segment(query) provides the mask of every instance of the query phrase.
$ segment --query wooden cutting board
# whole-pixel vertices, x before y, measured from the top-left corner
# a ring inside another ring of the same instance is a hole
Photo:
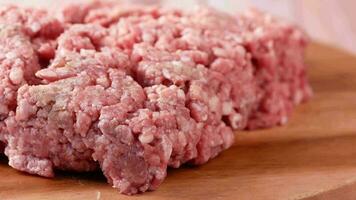
[[[319,44],[313,44],[309,49],[307,62],[310,67],[310,79],[316,95],[309,103],[298,107],[287,126],[266,130],[251,132],[242,132],[238,133],[235,146],[207,164],[199,167],[175,169],[169,170],[168,177],[161,187],[157,191],[131,197],[121,195],[107,184],[103,176],[99,173],[83,174],[79,175],[66,173],[58,174],[57,178],[52,180],[29,175],[14,170],[7,166],[7,161],[5,157],[0,158],[0,200],[15,200],[19,199],[34,200],[81,199],[85,200],[138,199],[152,200],[183,199],[241,199],[245,200],[294,199],[356,199],[356,58],[342,51]]]

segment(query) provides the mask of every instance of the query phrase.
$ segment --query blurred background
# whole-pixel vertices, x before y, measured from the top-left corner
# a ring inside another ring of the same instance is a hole
[[[251,7],[256,7],[269,12],[275,15],[283,17],[303,27],[310,36],[315,40],[330,44],[356,54],[356,12],[354,11],[356,7],[356,0],[124,0],[149,4],[155,3],[159,3],[165,6],[172,6],[184,8],[190,8],[197,4],[205,4],[232,13]],[[74,2],[70,0],[0,0],[0,4],[13,3],[17,3],[30,6],[34,6],[58,8],[58,4],[61,4],[65,2]]]

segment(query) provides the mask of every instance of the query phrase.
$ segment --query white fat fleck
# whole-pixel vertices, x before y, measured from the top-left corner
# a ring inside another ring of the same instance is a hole
[[[172,144],[168,138],[167,136],[163,136],[162,139],[162,144],[164,155],[164,159],[168,161],[171,156],[173,150],[172,145]]]
[[[198,129],[202,129],[204,127],[204,123],[198,123],[197,126]]]
[[[167,17],[165,16],[163,16],[159,18],[158,21],[159,23],[163,23],[163,24],[167,21]]]
[[[242,37],[236,35],[235,37],[234,35],[234,38],[235,42],[240,43],[244,42],[243,41]]]
[[[24,61],[23,61],[20,59],[16,59],[13,65],[13,67],[16,67],[21,68],[21,66],[24,66]]]
[[[15,59],[17,57],[16,53],[12,52],[9,52],[5,55],[7,59]]]
[[[244,56],[246,53],[246,51],[244,47],[240,46],[238,46],[237,48],[236,46],[236,50],[240,55]]]
[[[240,114],[234,114],[231,119],[231,124],[233,129],[238,129],[239,127],[239,123],[242,119],[242,115]]]
[[[205,113],[202,117],[202,121],[206,121],[208,119],[208,115],[206,114]]]
[[[245,40],[248,41],[252,41],[253,39],[253,34],[246,34],[245,36]]]
[[[185,94],[183,90],[178,90],[177,92],[177,96],[180,98],[185,98]]]
[[[36,77],[37,76],[42,78],[43,77],[53,77],[58,76],[56,75],[58,74],[53,71],[48,69],[44,69],[39,71],[36,73]]]
[[[185,146],[186,146],[188,142],[187,143],[187,139],[184,133],[185,132],[180,131],[178,135],[178,140],[179,138],[180,145]]]
[[[224,57],[226,54],[225,50],[221,48],[213,48],[213,51],[215,55],[220,57]]]
[[[154,112],[152,115],[153,119],[157,119],[160,115],[158,112]]]
[[[81,49],[80,52],[81,55],[86,56],[90,56],[90,55],[95,53],[95,50],[87,49]]]
[[[146,54],[146,50],[144,48],[138,47],[135,46],[134,49],[135,53],[139,55],[145,55]]]
[[[65,55],[67,52],[68,51],[64,48],[62,48],[64,49],[60,48],[58,54],[61,55]]]
[[[214,97],[210,98],[209,102],[209,106],[213,111],[217,111],[218,110],[219,102],[219,98],[216,96],[212,96]]]
[[[22,69],[20,68],[14,67],[16,68],[12,68],[10,72],[9,77],[12,83],[16,85],[19,85],[22,81],[24,77],[24,73]]]
[[[224,146],[225,150],[226,149],[232,146],[234,142],[234,135],[232,134],[223,134]]]
[[[223,110],[223,115],[227,115],[231,113],[233,110],[233,106],[232,102],[224,102],[223,105],[222,112]]]
[[[163,76],[168,79],[172,78],[171,77],[171,75],[169,71],[170,70],[164,69],[162,71]]]
[[[38,32],[41,28],[40,24],[38,23],[33,23],[30,28],[33,32]]]
[[[254,31],[255,36],[260,37],[262,37],[264,33],[264,32],[263,28],[260,27],[258,28]]]
[[[181,61],[186,62],[190,62],[193,60],[188,56],[182,56],[181,59]]]
[[[148,144],[152,142],[154,138],[153,134],[151,133],[144,133],[140,135],[139,138],[140,142],[144,144]]]
[[[92,101],[92,106],[99,109],[103,106],[102,103],[103,102],[101,102],[96,99],[94,99],[93,103]]]
[[[23,45],[23,41],[19,40],[17,41],[15,41],[14,46],[17,47],[22,47]]]
[[[104,87],[109,87],[110,85],[110,81],[105,77],[99,77],[96,81],[98,85],[100,85]]]
[[[172,65],[176,67],[179,66],[181,66],[183,64],[179,61],[172,61]]]
[[[152,35],[147,33],[144,33],[142,36],[142,40],[146,42],[152,42],[154,39]]]

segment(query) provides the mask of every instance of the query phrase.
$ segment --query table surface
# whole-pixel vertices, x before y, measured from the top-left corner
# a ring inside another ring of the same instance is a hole
[[[288,125],[272,129],[249,132],[238,132],[235,145],[207,164],[199,167],[184,167],[180,169],[170,169],[166,180],[157,191],[131,197],[121,195],[107,184],[104,177],[99,173],[81,174],[59,173],[56,179],[47,179],[29,175],[16,171],[7,166],[7,161],[5,157],[0,158],[0,200],[11,200],[24,199],[28,200],[85,199],[117,199],[121,200],[128,199],[165,199],[261,199],[265,200],[286,199],[356,199],[356,69],[356,58],[339,50],[319,44],[312,44],[308,51],[307,62],[310,67],[309,73],[311,82],[315,92],[314,98],[309,102],[297,108]]]

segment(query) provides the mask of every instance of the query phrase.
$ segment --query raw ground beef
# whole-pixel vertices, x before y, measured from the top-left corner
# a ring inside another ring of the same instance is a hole
[[[48,17],[46,11],[42,10],[23,9],[15,6],[5,6],[0,8],[0,93],[0,141],[6,142],[5,138],[7,132],[4,121],[8,116],[10,112],[15,110],[17,105],[16,98],[19,87],[27,83],[30,84],[35,84],[40,81],[35,76],[35,72],[41,68],[41,62],[48,63],[51,58],[48,54],[53,54],[49,51],[54,51],[48,46],[49,42],[54,42],[54,39],[62,33],[64,29],[62,23],[57,19]]]
[[[96,1],[95,2],[68,6],[59,15],[58,19],[49,17],[46,11],[19,8],[10,6],[0,9],[0,91],[3,95],[0,99],[0,139],[6,144],[5,153],[9,158],[9,164],[18,170],[53,178],[56,169],[75,171],[91,171],[101,169],[109,182],[122,193],[131,194],[157,189],[166,176],[167,167],[177,168],[184,164],[201,164],[205,163],[233,144],[234,138],[233,130],[264,128],[286,123],[294,106],[308,99],[312,93],[307,81],[303,56],[307,41],[301,30],[257,11],[252,11],[242,15],[232,16],[210,9],[204,8],[191,12],[153,7],[143,7],[110,2]]]
[[[309,85],[306,74],[306,69],[304,61],[304,51],[307,45],[308,41],[302,31],[294,27],[289,24],[271,17],[270,15],[255,10],[251,10],[237,17],[239,26],[244,39],[244,45],[252,57],[252,61],[255,68],[255,77],[258,87],[258,107],[255,108],[249,118],[247,128],[249,129],[266,128],[287,123],[289,117],[295,105],[302,103],[312,96],[312,91]]]

